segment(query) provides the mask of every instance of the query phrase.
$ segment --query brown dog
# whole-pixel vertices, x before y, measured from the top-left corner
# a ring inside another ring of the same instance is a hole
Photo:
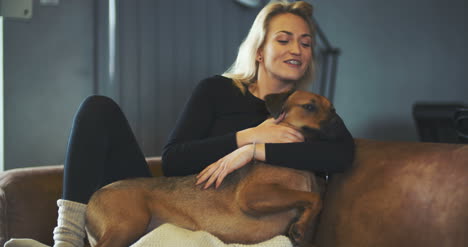
[[[208,231],[226,243],[238,243],[249,244],[261,242],[281,234],[286,234],[296,243],[302,246],[311,246],[314,228],[314,220],[321,208],[319,189],[316,177],[310,172],[257,163],[253,165],[249,164],[227,176],[227,177],[218,189],[201,190],[201,185],[195,186],[196,176],[176,177],[141,178],[119,181],[103,187],[93,195],[88,205],[86,227],[91,244],[97,246],[129,246],[145,234],[163,223],[171,223],[187,229]],[[342,133],[343,125],[329,100],[321,96],[303,91],[295,91],[294,93],[269,95],[266,99],[267,107],[274,117],[278,117],[282,112],[286,113],[284,120],[280,123],[301,131],[306,138],[336,138]]]

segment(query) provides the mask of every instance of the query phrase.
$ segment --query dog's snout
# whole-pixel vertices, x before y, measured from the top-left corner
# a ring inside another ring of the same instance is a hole
[[[335,113],[327,120],[322,121],[321,124],[322,136],[320,136],[324,139],[336,139],[340,137],[344,133],[345,129],[344,123],[342,119]]]
[[[333,126],[339,126],[337,125],[341,124],[342,121],[340,117],[336,114],[334,114],[330,121],[330,125]]]

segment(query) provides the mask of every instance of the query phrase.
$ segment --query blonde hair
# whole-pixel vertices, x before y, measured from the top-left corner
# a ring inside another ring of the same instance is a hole
[[[240,46],[236,60],[228,70],[222,75],[232,79],[235,85],[245,94],[245,85],[249,85],[255,83],[257,79],[258,63],[256,59],[258,51],[264,44],[270,22],[273,17],[281,14],[290,13],[298,16],[304,19],[308,24],[311,34],[315,35],[315,29],[312,20],[313,7],[309,3],[302,1],[293,2],[283,1],[275,1],[265,6],[259,13],[253,23],[247,36]],[[314,60],[313,57],[304,75],[297,83],[296,87],[305,87],[306,84],[312,81],[315,71]],[[312,45],[310,49],[314,49]]]

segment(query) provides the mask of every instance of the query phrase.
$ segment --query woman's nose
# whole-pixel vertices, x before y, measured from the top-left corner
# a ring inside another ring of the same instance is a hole
[[[300,55],[301,51],[300,43],[298,42],[291,42],[290,49],[290,53],[296,55]]]

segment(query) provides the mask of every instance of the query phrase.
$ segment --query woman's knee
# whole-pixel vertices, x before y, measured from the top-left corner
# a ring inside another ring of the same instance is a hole
[[[95,111],[97,111],[102,112],[102,111],[106,112],[110,110],[119,110],[120,112],[120,108],[116,102],[112,99],[106,96],[96,95],[91,95],[93,96],[88,96],[83,102],[80,107],[80,109],[83,108],[89,108]]]
[[[89,96],[82,102],[77,113],[77,117],[81,118],[84,116],[93,116],[93,118],[108,117],[112,117],[121,116],[122,112],[118,104],[112,99],[108,97],[99,95],[92,95],[94,96]]]
[[[91,95],[93,96],[89,96],[82,102],[82,106],[92,106],[93,108],[98,107],[98,108],[103,107],[118,107],[117,103],[112,99],[106,96],[98,95]]]

